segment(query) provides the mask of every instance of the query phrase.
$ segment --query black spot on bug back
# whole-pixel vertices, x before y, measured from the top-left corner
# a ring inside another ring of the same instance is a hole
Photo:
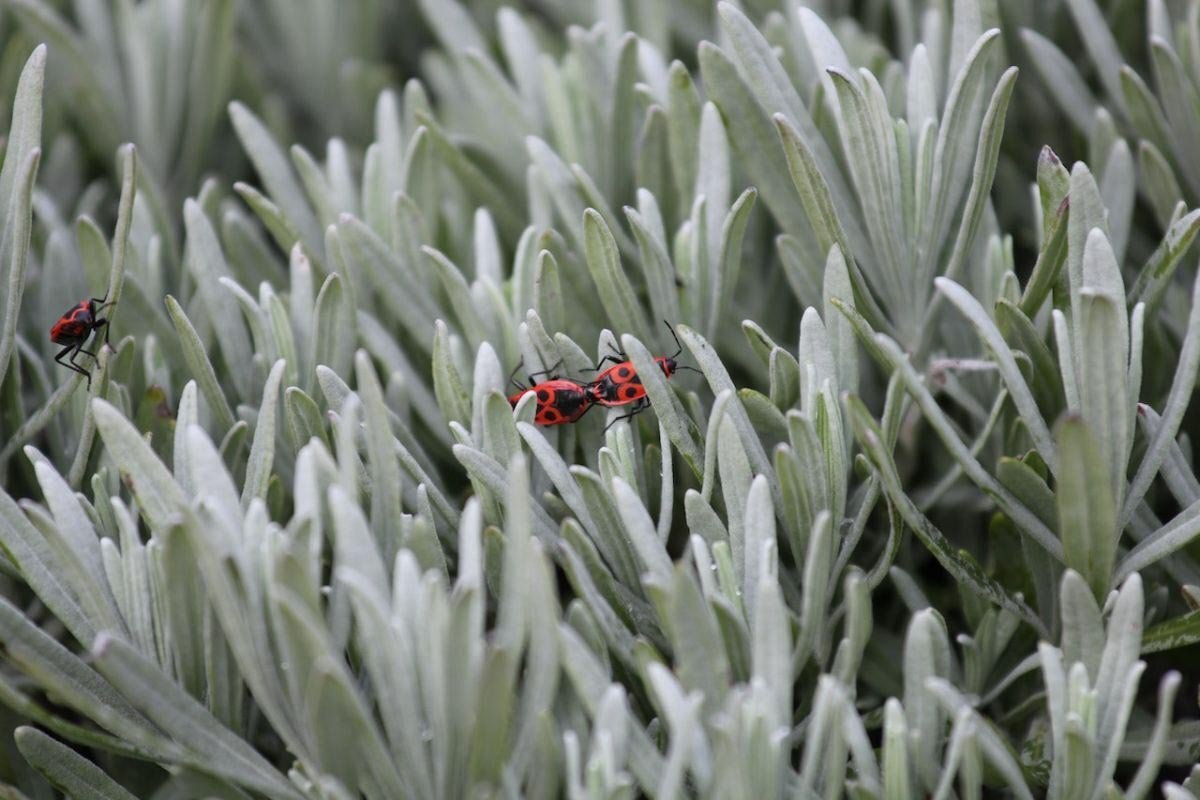
[[[568,418],[574,418],[589,402],[586,392],[580,391],[578,392],[560,393],[555,407],[560,411]]]

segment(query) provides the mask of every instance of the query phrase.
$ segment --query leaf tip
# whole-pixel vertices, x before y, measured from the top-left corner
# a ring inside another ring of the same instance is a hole
[[[93,642],[90,653],[93,660],[98,660],[103,658],[111,648],[116,638],[113,634],[107,631],[99,631]]]

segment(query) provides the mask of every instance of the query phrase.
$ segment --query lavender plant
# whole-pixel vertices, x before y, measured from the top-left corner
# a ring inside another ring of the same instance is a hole
[[[1162,2],[1145,8],[1162,100],[1154,100],[1091,0],[1068,3],[1084,43],[1056,34],[1045,12],[998,14],[986,3],[727,3],[363,4],[327,34],[332,5],[144,0],[107,4],[13,0],[0,47],[22,56],[0,174],[0,698],[0,794],[7,797],[439,798],[444,797],[1199,797],[1200,490],[1192,449],[1200,342],[1187,114],[1200,111],[1186,83],[1195,36]],[[604,356],[620,352],[639,374],[652,410],[627,420],[621,407],[554,428],[534,425],[535,396],[510,404],[509,374],[549,372],[587,382]],[[1014,166],[1013,124],[1042,114],[1009,62],[1013,38],[1022,38],[1049,93],[1089,136]],[[111,347],[98,348],[91,382],[55,367],[45,330],[79,296],[111,300]],[[116,164],[46,158],[45,116],[53,130]],[[421,14],[403,34],[422,57],[397,61],[380,32]],[[672,324],[690,370],[665,374],[653,359],[674,350]],[[1080,46],[1097,65],[1094,89],[1077,69]]]

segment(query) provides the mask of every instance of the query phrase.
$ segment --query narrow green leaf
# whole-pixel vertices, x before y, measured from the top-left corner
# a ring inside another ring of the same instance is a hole
[[[425,246],[421,251],[429,260],[439,278],[450,307],[458,321],[458,326],[473,349],[478,347],[486,338],[485,329],[480,318],[480,314],[472,300],[470,289],[462,272],[451,260],[438,250]],[[424,338],[427,334],[422,330],[418,338]]]
[[[710,545],[715,543],[728,541],[728,533],[720,518],[699,492],[689,489],[685,494],[685,514],[689,530],[701,536],[704,541]]]
[[[982,33],[965,57],[963,65],[950,85],[933,155],[933,175],[929,198],[930,213],[925,219],[921,242],[928,270],[935,262],[931,257],[946,240],[949,229],[971,181],[972,173],[980,171],[988,158],[987,131],[983,133],[980,141],[980,126],[988,113],[987,88],[991,78],[996,50],[1000,47],[1000,31],[994,28]],[[1003,119],[1003,113],[1015,74],[1010,72],[993,93],[992,119]]]
[[[649,580],[662,585],[670,585],[672,566],[664,545],[658,538],[654,524],[636,492],[620,478],[614,478],[611,485],[614,500],[627,534]]]
[[[112,242],[112,267],[108,280],[105,297],[111,307],[107,315],[111,326],[121,297],[128,258],[129,242],[133,221],[139,169],[137,151],[133,144],[125,144],[118,150],[118,160],[121,166],[121,192],[118,204],[118,214]]]
[[[776,573],[763,572],[756,587],[754,598],[751,663],[753,678],[763,681],[771,696],[770,718],[776,729],[789,725],[787,709],[792,707],[792,688],[794,676],[790,617]]]
[[[679,61],[673,61],[668,72],[668,91],[666,107],[667,132],[671,165],[677,194],[684,203],[692,198],[696,185],[697,159],[701,105],[697,91],[688,69]]]
[[[436,330],[433,351],[433,370],[434,390],[444,418],[447,422],[470,423],[472,416],[470,398],[451,356],[450,335],[446,324],[440,320],[436,324]]]
[[[254,351],[253,358],[257,365],[267,361],[273,361],[281,357],[270,335],[266,309],[252,295],[233,279],[223,276],[218,282],[234,300],[249,328]],[[253,370],[252,380],[256,382],[259,370]]]
[[[1068,283],[1071,293],[1071,315],[1073,320],[1080,321],[1079,293],[1085,284],[1084,275],[1084,256],[1087,240],[1092,230],[1098,228],[1107,236],[1106,214],[1096,181],[1086,164],[1079,162],[1072,167],[1070,182],[1070,208],[1067,237],[1067,269]]]
[[[1001,376],[1035,445],[1047,462],[1053,466],[1057,464],[1057,455],[1049,429],[1039,409],[1030,387],[1021,372],[1011,351],[1001,333],[983,307],[966,289],[948,278],[941,277],[934,280],[937,289],[952,302],[974,327],[997,366]]]
[[[1158,147],[1147,141],[1139,142],[1137,168],[1142,177],[1140,182],[1147,200],[1153,210],[1156,220],[1161,228],[1168,228],[1175,220],[1177,208],[1182,201],[1183,191],[1174,173],[1174,169]]]
[[[158,530],[166,527],[170,519],[186,506],[186,500],[178,484],[139,433],[118,409],[104,400],[97,398],[91,402],[98,429],[111,456],[121,470],[129,475],[133,493],[138,499],[140,508],[152,530]]]
[[[1008,107],[1014,89],[1018,71],[1016,67],[1011,67],[1003,73],[994,90],[983,117],[979,134],[979,142],[972,168],[968,194],[965,201],[962,217],[944,273],[948,276],[957,276],[965,263],[972,247],[991,194]]]
[[[563,671],[561,666],[557,626],[561,613],[556,596],[553,568],[536,542],[530,542],[529,558],[525,560],[525,574],[531,579],[523,584],[525,595],[525,618],[528,624],[529,640],[524,677],[524,687],[517,716],[517,726],[510,765],[518,771],[526,770],[536,772],[533,762],[537,738],[546,721],[558,694]]]
[[[1069,207],[1066,202],[1070,189],[1070,174],[1056,153],[1048,146],[1044,146],[1039,154],[1036,172],[1036,179],[1041,220],[1041,235],[1039,239],[1039,246],[1045,251],[1052,227],[1065,221],[1065,213]]]
[[[638,246],[640,260],[645,277],[650,306],[656,317],[668,320],[676,320],[680,317],[675,268],[667,252],[665,243],[660,236],[662,220],[654,196],[640,189],[639,194],[639,203],[646,211],[645,215],[627,206],[624,210]]]
[[[703,692],[705,709],[716,710],[729,684],[729,667],[716,618],[701,592],[696,580],[684,564],[676,564],[673,570],[669,607],[669,626],[681,683],[685,689]]]
[[[622,346],[632,361],[663,429],[698,478],[702,475],[705,455],[695,436],[691,422],[658,364],[642,343],[628,333],[621,337]]]
[[[294,226],[305,246],[313,253],[322,253],[320,226],[283,150],[275,141],[261,120],[241,102],[235,101],[229,105],[228,111],[235,131],[264,183],[266,189],[290,224]],[[294,242],[287,242],[283,247],[285,252],[290,250]]]
[[[359,298],[369,292],[378,295],[378,304],[387,320],[395,319],[418,342],[426,343],[434,319],[439,313],[438,305],[430,298],[432,275],[427,276],[421,256],[412,260],[389,247],[385,239],[364,222],[348,214],[341,214],[338,219],[337,233],[338,251],[354,290],[352,294]]]
[[[1200,642],[1200,610],[1195,610],[1156,624],[1145,631],[1142,639],[1141,654],[1159,652],[1184,647]]]
[[[243,182],[234,182],[233,190],[241,197],[256,215],[281,250],[289,251],[298,243],[305,249],[309,258],[316,262],[318,251],[313,251],[309,245],[304,242],[301,235],[290,219],[286,217],[284,211],[257,189]]]
[[[89,287],[98,287],[104,285],[112,269],[112,257],[107,237],[90,217],[82,215],[76,219],[75,230],[76,244]]]
[[[418,684],[412,662],[414,645],[413,637],[405,625],[398,625],[398,630],[390,627],[386,594],[380,597],[368,586],[366,580],[353,569],[343,567],[338,570],[338,579],[348,586],[355,609],[357,641],[361,642],[368,673],[380,688],[381,696],[387,698],[380,705],[384,728],[392,742],[398,763],[416,786],[432,794],[432,780],[421,736],[422,719]]]
[[[107,629],[124,633],[125,627],[107,583],[101,580],[104,570],[99,541],[93,526],[66,482],[47,460],[30,446],[25,451],[34,465],[38,480],[53,516],[54,524],[45,531],[47,543],[54,549],[63,579],[68,583],[87,614],[95,631]]]
[[[371,512],[372,528],[385,553],[391,555],[401,542],[400,521],[402,506],[400,469],[396,454],[396,445],[382,390],[370,359],[364,351],[358,351],[355,360],[355,372],[364,407],[366,427],[366,440],[371,472]]]
[[[587,267],[597,288],[599,298],[610,321],[618,329],[645,339],[649,336],[650,330],[627,276],[621,267],[620,258],[615,239],[600,214],[593,209],[586,209],[583,214],[584,241]]]
[[[853,310],[855,295],[845,255],[840,246],[831,247],[826,258],[822,295],[823,300],[821,314],[835,366],[838,387],[842,391],[857,392],[859,377],[859,362],[858,347],[852,327],[846,317],[838,312],[833,304],[834,298],[838,298]]]
[[[289,387],[284,394],[284,419],[288,436],[293,448],[297,452],[314,438],[318,439],[328,447],[329,443],[327,438],[324,421],[319,407],[313,398],[297,387]]]
[[[1148,793],[1159,776],[1159,770],[1166,754],[1166,744],[1175,705],[1175,700],[1181,681],[1181,674],[1172,670],[1160,681],[1157,699],[1157,717],[1144,756],[1133,779],[1126,789],[1125,797],[1129,800],[1142,800]]]
[[[776,408],[784,412],[796,406],[799,401],[800,372],[798,363],[793,355],[782,348],[776,347],[771,351],[768,364],[769,386],[769,398]]]
[[[589,531],[595,548],[602,554],[614,577],[629,586],[639,585],[643,570],[639,565],[641,555],[628,534],[614,499],[604,479],[593,471],[581,466],[574,466],[569,469],[569,473],[578,485],[589,516],[595,523],[595,532]],[[656,541],[655,546],[661,548],[661,543]],[[601,580],[607,580],[606,574]]]
[[[296,144],[289,148],[290,160],[311,203],[318,224],[325,226],[334,223],[337,212],[342,209],[332,200],[332,190],[327,177],[312,155],[303,146]]]
[[[537,254],[533,281],[533,307],[550,330],[560,330],[565,327],[566,317],[559,267],[557,260],[549,250],[542,250]]]
[[[1044,85],[1055,99],[1057,107],[1061,108],[1077,131],[1085,132],[1089,130],[1094,121],[1094,112],[1098,104],[1075,64],[1055,43],[1034,30],[1021,29],[1021,38]]]
[[[959,730],[967,731],[971,743],[969,750],[964,750],[962,761],[966,762],[959,769],[960,779],[965,781],[964,772],[969,776],[968,769],[974,772],[974,786],[968,784],[965,793],[979,794],[982,789],[982,765],[976,762],[972,767],[967,759],[978,759],[981,754],[987,761],[987,766],[994,770],[998,781],[1003,781],[1014,795],[1021,800],[1034,800],[1026,775],[1015,753],[1002,733],[995,730],[989,722],[970,707],[966,698],[946,679],[934,676],[926,682],[927,689],[946,711],[955,714],[955,725],[950,737],[952,750]],[[948,769],[944,774],[947,789],[951,783],[953,772]],[[951,756],[947,755],[947,762],[951,763]]]
[[[822,653],[814,650],[826,633],[826,608],[832,563],[834,543],[831,516],[827,510],[821,510],[816,516],[808,541],[808,548],[804,562],[800,627],[792,660],[793,664],[803,665],[811,658],[819,663]]]
[[[1043,478],[1025,461],[1009,457],[1002,457],[997,464],[997,478],[1007,488],[1048,527],[1053,529],[1057,527],[1058,519],[1054,495]]]
[[[914,614],[908,626],[903,648],[903,704],[910,731],[916,740],[915,754],[913,758],[917,779],[931,790],[939,772],[935,757],[941,738],[944,713],[928,690],[929,679],[949,674],[950,654],[948,638],[944,621],[933,609],[927,608]]]
[[[854,70],[850,59],[838,38],[818,13],[811,9],[801,7],[797,14],[797,21],[805,39],[813,61],[820,68],[824,66],[831,67],[848,74]],[[826,86],[828,80],[823,78]]]
[[[905,304],[895,312],[905,319],[919,311],[911,305],[913,285],[902,278],[908,273],[906,254],[889,244],[900,237],[903,225],[898,158],[890,121],[880,119],[877,112],[879,85],[864,72],[860,74],[868,88],[864,92],[851,75],[827,70],[837,95],[842,121],[839,127],[842,145],[850,160],[854,184],[862,205],[866,232],[877,260],[875,276],[892,304]]]
[[[1128,459],[1135,411],[1129,400],[1130,389],[1123,380],[1128,362],[1128,334],[1124,306],[1108,295],[1090,294],[1083,298],[1081,307],[1085,317],[1079,324],[1081,362],[1077,364],[1082,418],[1095,439],[1101,464],[1105,465],[1108,476],[1109,493],[1119,509],[1124,494]],[[1093,484],[1089,491],[1098,491]]]
[[[767,476],[771,489],[772,498],[775,508],[781,507],[782,499],[778,483],[761,442],[740,402],[729,402],[726,408],[742,442],[754,473]],[[676,331],[683,344],[692,355],[715,395],[727,390],[736,393],[736,388],[725,366],[707,341],[686,325],[678,325]]]
[[[1126,494],[1120,517],[1120,529],[1124,529],[1133,515],[1166,457],[1179,429],[1184,413],[1189,405],[1200,367],[1200,278],[1194,283],[1187,326],[1171,388],[1161,415],[1161,423],[1146,447],[1145,453]]]
[[[56,694],[63,703],[100,722],[105,728],[121,738],[142,745],[156,744],[149,749],[165,754],[173,749],[167,743],[157,741],[149,724],[127,701],[80,659],[26,618],[22,612],[6,601],[0,601],[0,631],[11,658],[26,673],[34,677],[42,686]]]
[[[317,297],[313,338],[314,364],[328,368],[338,375],[348,374],[351,364],[356,336],[355,316],[352,305],[343,287],[344,278],[332,272],[326,279]]]
[[[16,729],[14,735],[17,747],[24,758],[70,797],[80,800],[136,800],[135,796],[127,791],[100,769],[68,747],[33,727],[21,726]]]
[[[583,705],[591,714],[596,712],[609,686],[609,674],[592,653],[584,639],[567,624],[559,623],[558,632],[564,670]],[[629,729],[631,739],[629,748],[631,767],[639,782],[646,791],[654,791],[663,772],[664,764],[657,748],[640,725],[632,725]]]
[[[807,242],[810,238],[805,212],[787,175],[786,159],[778,144],[769,115],[755,99],[753,93],[724,52],[710,42],[702,42],[699,48],[701,71],[708,95],[721,111],[728,126],[735,156],[746,168],[752,182],[758,189],[780,225],[800,241]],[[783,110],[772,106],[771,111]],[[764,146],[771,141],[774,147]]]
[[[11,256],[11,248],[16,247],[20,239],[9,235],[9,221],[21,219],[21,215],[14,210],[14,204],[24,191],[21,187],[27,183],[32,184],[32,177],[23,179],[22,174],[27,170],[32,154],[41,150],[43,109],[43,95],[47,49],[45,44],[41,44],[32,51],[22,67],[14,92],[12,113],[6,138],[5,155],[0,175],[0,219],[5,221],[5,245],[0,250],[0,257]]]
[[[192,425],[185,431],[186,453],[189,463],[188,472],[196,488],[197,496],[204,498],[210,513],[222,523],[211,533],[213,545],[221,552],[226,552],[232,545],[233,538],[243,525],[242,511],[237,490],[232,477],[222,458],[205,432],[197,425]]]
[[[1001,297],[997,302],[994,311],[996,323],[1010,347],[1025,354],[1032,363],[1032,379],[1030,387],[1035,397],[1043,419],[1055,419],[1065,406],[1061,374],[1052,354],[1043,337],[1036,329],[1033,322],[1024,314],[1019,306]]]
[[[1127,61],[1120,52],[1112,30],[1099,6],[1092,0],[1067,0],[1067,4],[1078,28],[1081,39],[1097,69],[1100,81],[1111,99],[1117,102],[1121,97],[1121,89],[1119,81],[1120,67]]]
[[[730,180],[730,156],[728,135],[716,106],[708,101],[701,112],[697,157],[699,163],[695,189],[695,198],[705,197],[705,227],[707,239],[702,245],[709,268],[714,269],[718,268],[719,241],[722,218],[729,206]]]
[[[1062,547],[1056,536],[1035,516],[989,474],[983,468],[961,440],[949,420],[897,344],[885,335],[877,334],[872,340],[877,354],[900,378],[908,392],[917,403],[926,419],[969,478],[990,495],[1004,512],[1047,553],[1058,561],[1062,559]]]
[[[648,681],[661,711],[660,719],[664,719],[671,734],[671,739],[665,764],[655,791],[655,796],[666,797],[676,797],[682,794],[685,770],[693,757],[692,750],[704,748],[704,737],[690,735],[697,732],[697,720],[701,699],[697,693],[685,695],[669,669],[658,663],[652,663],[647,667]],[[704,757],[703,749],[694,756],[699,759]]]
[[[227,431],[234,425],[235,421],[232,410],[218,382],[215,370],[201,341],[193,325],[176,299],[168,294],[165,299],[167,311],[178,334],[186,363],[190,372],[195,379],[210,409],[215,416],[218,430]]]
[[[1129,303],[1146,302],[1150,309],[1156,308],[1171,285],[1177,268],[1200,230],[1200,208],[1190,212],[1172,223],[1160,243],[1140,271],[1129,294]],[[1176,190],[1175,199],[1181,194]]]
[[[168,733],[207,760],[211,773],[257,791],[287,798],[301,797],[285,778],[243,739],[222,726],[205,708],[179,688],[170,678],[148,662],[127,644],[106,635],[100,635],[92,649],[96,668],[139,708]]]
[[[738,279],[741,269],[742,241],[758,192],[752,187],[747,189],[737,198],[721,226],[717,228],[719,244],[712,266],[715,270],[713,280],[710,281],[709,322],[708,333],[711,338],[721,328],[723,319],[729,313],[730,307],[729,297],[735,295]]]
[[[1116,550],[1117,536],[1115,503],[1112,494],[1101,489],[1108,481],[1108,470],[1089,427],[1078,417],[1069,417],[1060,424],[1058,432],[1062,461],[1056,494],[1065,563],[1084,577],[1098,601],[1102,601],[1107,592]]]
[[[1113,584],[1118,583],[1126,577],[1159,561],[1194,541],[1200,534],[1200,500],[1184,509],[1167,523],[1140,541],[1125,557],[1118,565],[1113,577]]]
[[[1171,492],[1182,506],[1186,507],[1200,500],[1200,483],[1192,471],[1190,455],[1185,454],[1179,442],[1172,442],[1169,447],[1170,452],[1162,467],[1164,480]],[[1139,405],[1137,418],[1147,439],[1152,438],[1160,425],[1161,421],[1157,413],[1147,406]]]
[[[768,554],[766,549],[775,547],[776,537],[775,514],[769,492],[769,485],[764,475],[758,475],[751,481],[742,504],[744,508],[742,528],[744,540],[742,558],[743,563],[741,593],[746,603],[747,619],[752,632],[756,630],[756,609],[759,587],[762,580],[772,580],[768,563],[774,559],[774,549]]]
[[[214,332],[220,347],[225,364],[240,396],[249,396],[253,374],[252,347],[237,306],[228,302],[228,297],[221,289],[220,278],[233,278],[221,249],[214,229],[198,203],[190,198],[183,207],[190,257],[188,261],[200,295],[208,312],[212,315]]]
[[[16,344],[16,333],[21,301],[25,285],[25,276],[32,223],[32,196],[42,150],[35,147],[26,156],[13,178],[12,202],[7,205],[10,215],[6,218],[0,244],[0,269],[4,270],[5,297],[0,338],[0,384],[4,378]],[[17,156],[10,147],[4,162],[4,173],[8,172],[9,162]],[[0,172],[0,180],[6,177]],[[77,380],[70,385],[77,385]]]
[[[462,444],[456,444],[453,448],[454,457],[467,469],[468,473],[490,491],[498,496],[504,496],[507,484],[505,470],[492,458],[478,449]],[[542,540],[552,544],[558,540],[558,535],[552,520],[542,506],[535,504],[533,517],[535,534]]]
[[[907,754],[907,746],[909,734],[903,707],[897,698],[889,698],[885,704],[884,710],[882,762],[883,796],[887,800],[902,800],[912,796],[912,779],[909,769],[910,760]]]
[[[1067,237],[1068,225],[1066,221],[1070,210],[1065,206],[1051,218],[1044,243],[1022,295],[1019,307],[1027,316],[1036,315],[1053,288],[1057,283],[1068,254]]]
[[[774,239],[780,262],[791,289],[797,300],[804,306],[813,305],[822,294],[822,280],[821,263],[815,254],[795,237],[788,234],[781,234]]]
[[[389,585],[387,572],[379,545],[372,535],[363,512],[340,485],[334,484],[328,489],[328,501],[333,523],[333,542],[335,569],[351,570],[358,574],[373,597],[384,598],[388,597]]]
[[[1144,599],[1141,578],[1135,573],[1125,580],[1119,591],[1108,623],[1107,638],[1094,688],[1098,702],[1097,707],[1094,752],[1098,755],[1096,773],[1101,781],[1111,780],[1136,695],[1139,679],[1146,666],[1145,662],[1138,660],[1143,629],[1144,611]]]
[[[522,421],[516,424],[517,430],[567,506],[588,532],[597,532],[596,524],[592,519],[580,487],[567,468],[567,463],[542,432],[531,423]]]
[[[460,50],[476,50],[486,53],[487,47],[470,14],[457,0],[420,0],[419,5],[422,14],[444,47],[451,51]]]
[[[1006,589],[986,574],[976,559],[967,551],[954,548],[941,532],[923,515],[903,490],[892,458],[884,449],[881,433],[860,400],[850,395],[847,405],[857,438],[878,471],[886,493],[915,534],[938,561],[954,578],[982,597],[1017,615],[1045,636],[1044,624],[1021,598],[1010,595]]]
[[[280,384],[282,380],[286,362],[280,358],[272,367],[264,387],[249,458],[241,500],[243,511],[254,498],[265,499],[275,455],[276,425],[278,414]]]
[[[1110,228],[1112,246],[1118,261],[1123,261],[1126,253],[1126,246],[1132,222],[1133,207],[1136,193],[1136,183],[1133,158],[1125,139],[1119,139],[1112,145],[1105,164],[1100,186],[1102,198],[1109,211],[1108,222]]]
[[[418,117],[425,130],[434,149],[441,161],[458,179],[462,186],[494,215],[504,237],[511,241],[518,238],[523,227],[521,215],[517,213],[507,194],[454,144],[446,133],[428,114],[421,112]]]
[[[728,61],[723,52],[715,48],[709,54],[705,52],[707,43],[702,43],[700,54],[701,68],[707,91],[724,113],[734,133],[732,140],[738,153],[742,144],[748,148],[751,142],[765,143],[771,140],[768,114],[785,113],[812,152],[818,165],[833,165],[836,160],[771,45],[744,12],[731,3],[724,2],[718,5],[721,28],[727,36],[737,62],[739,83],[747,100],[758,99],[746,109],[755,112],[745,120],[728,92],[737,85],[724,76],[721,61]],[[856,253],[865,251],[857,245],[865,241],[856,219],[850,212],[853,207],[848,183],[838,169],[827,169],[824,176]],[[764,191],[764,199],[774,207],[785,228],[789,226],[764,182],[755,177],[754,184]],[[748,121],[751,127],[742,130],[755,135],[743,138],[738,129]],[[780,169],[770,176],[770,182],[780,181],[784,172]],[[715,85],[712,79],[718,77],[729,87]],[[783,167],[783,161],[776,156],[771,160],[779,167]],[[706,56],[711,56],[711,63],[706,63]]]

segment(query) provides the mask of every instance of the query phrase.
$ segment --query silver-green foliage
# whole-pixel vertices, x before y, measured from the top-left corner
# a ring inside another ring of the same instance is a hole
[[[1180,673],[1166,671],[1152,703],[1141,680],[1149,662],[1200,641],[1200,615],[1173,595],[1200,602],[1200,487],[1186,430],[1200,362],[1200,288],[1181,267],[1197,228],[1180,183],[1160,179],[1146,192],[1164,230],[1142,230],[1132,212],[1128,147],[1112,125],[1099,178],[1081,161],[1068,170],[1048,148],[1027,175],[1035,259],[1021,274],[992,189],[1017,75],[980,3],[931,8],[913,25],[911,3],[896,3],[898,58],[837,10],[720,6],[686,24],[600,2],[597,26],[547,30],[519,10],[501,8],[491,29],[451,0],[419,3],[437,44],[404,90],[378,93],[367,143],[330,140],[323,157],[280,143],[266,105],[231,102],[228,119],[260,183],[195,182],[225,78],[203,85],[201,130],[185,134],[171,89],[189,58],[218,70],[254,56],[207,38],[174,50],[170,38],[201,20],[232,27],[233,3],[148,2],[78,5],[79,34],[39,0],[20,0],[15,16],[64,50],[101,151],[148,135],[146,114],[167,113],[157,151],[122,147],[112,236],[86,215],[70,225],[38,185],[46,49],[35,49],[20,77],[0,182],[0,475],[2,703],[21,719],[15,748],[49,783],[77,796],[126,797],[157,782],[159,796],[322,798],[792,796],[1057,798],[1200,794],[1200,723],[1191,697],[1174,723]],[[615,349],[634,361],[658,422],[605,424],[599,411],[568,427],[535,427],[533,398],[507,403],[509,370],[583,376]],[[116,334],[85,397],[80,376],[48,371],[44,333],[70,288],[108,288]],[[290,22],[283,3],[245,11],[253,42],[283,41],[263,69],[282,72],[317,35],[320,3]],[[354,42],[375,59],[382,4],[364,4],[316,63],[329,69]],[[163,72],[80,67],[112,26]],[[687,371],[666,377],[652,359],[674,345],[661,320],[675,325]],[[698,75],[664,52],[671,37],[701,38]],[[371,76],[317,74],[353,105]],[[1118,50],[1091,42],[1104,87],[1128,71],[1108,64]],[[302,85],[283,86],[303,117],[323,115]],[[1070,2],[1085,32],[1104,23],[1088,0]],[[49,786],[25,772],[11,791],[49,797]],[[1067,61],[1048,41],[1026,34],[1046,64]],[[577,19],[591,5],[562,1],[545,12]],[[185,196],[177,209],[162,205],[160,181]],[[1190,167],[1148,155],[1161,177]],[[1054,92],[1078,111],[1075,77]],[[1184,782],[1161,784],[1164,763]]]

